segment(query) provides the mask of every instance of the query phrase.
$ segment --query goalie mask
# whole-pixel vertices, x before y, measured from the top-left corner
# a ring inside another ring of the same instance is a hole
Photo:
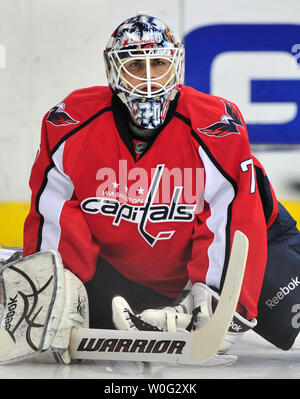
[[[127,107],[131,115],[138,126],[148,129],[154,129],[162,125],[165,119],[170,103],[175,97],[180,87],[183,83],[184,65],[184,46],[170,28],[157,18],[144,15],[139,15],[123,22],[113,33],[104,52],[104,58],[107,76],[109,85]]]

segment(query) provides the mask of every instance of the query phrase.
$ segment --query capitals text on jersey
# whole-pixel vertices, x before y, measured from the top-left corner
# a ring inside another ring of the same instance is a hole
[[[155,237],[146,231],[146,224],[148,221],[153,222],[165,222],[169,221],[188,222],[193,221],[195,212],[197,205],[185,204],[179,204],[178,201],[182,191],[183,187],[175,187],[170,205],[152,205],[154,200],[163,171],[165,165],[158,165],[150,186],[145,202],[145,206],[134,206],[127,204],[120,204],[118,200],[98,197],[88,198],[81,202],[81,208],[84,212],[92,214],[100,213],[103,215],[115,217],[112,224],[118,226],[122,219],[132,223],[137,223],[139,232],[150,246],[154,246],[158,240],[167,239],[171,238],[175,231],[167,231],[161,232]]]

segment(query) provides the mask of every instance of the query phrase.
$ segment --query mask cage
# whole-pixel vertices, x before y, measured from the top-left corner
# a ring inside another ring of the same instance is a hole
[[[136,49],[110,50],[105,53],[109,83],[114,90],[138,97],[145,97],[149,98],[162,96],[177,88],[183,81],[183,48],[171,47],[166,48],[150,48]],[[170,65],[166,71],[161,75],[151,79],[150,64],[152,59],[160,59],[167,60]],[[145,60],[146,66],[146,77],[140,77],[131,73],[127,70],[126,65],[134,60]],[[134,85],[125,78],[124,72],[141,83]],[[162,84],[158,81],[169,75],[170,75],[166,82]],[[146,86],[146,91],[141,89]]]

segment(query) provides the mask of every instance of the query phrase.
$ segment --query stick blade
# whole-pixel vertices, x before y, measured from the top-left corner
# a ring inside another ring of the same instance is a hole
[[[192,362],[200,362],[208,360],[217,353],[223,342],[231,322],[236,309],[241,289],[247,259],[249,243],[246,235],[240,231],[237,230],[234,235],[228,267],[224,284],[218,305],[211,319],[205,327],[192,333],[191,350],[191,358]]]

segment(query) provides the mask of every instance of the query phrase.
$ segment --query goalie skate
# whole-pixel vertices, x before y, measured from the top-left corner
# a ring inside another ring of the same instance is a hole
[[[155,331],[182,332],[186,332],[190,330],[190,328],[192,318],[191,314],[179,313],[180,306],[176,307],[170,307],[159,309],[148,309],[138,314],[133,311],[127,302],[123,297],[117,296],[114,297],[112,302],[113,320],[117,329],[122,330],[149,331]]]

